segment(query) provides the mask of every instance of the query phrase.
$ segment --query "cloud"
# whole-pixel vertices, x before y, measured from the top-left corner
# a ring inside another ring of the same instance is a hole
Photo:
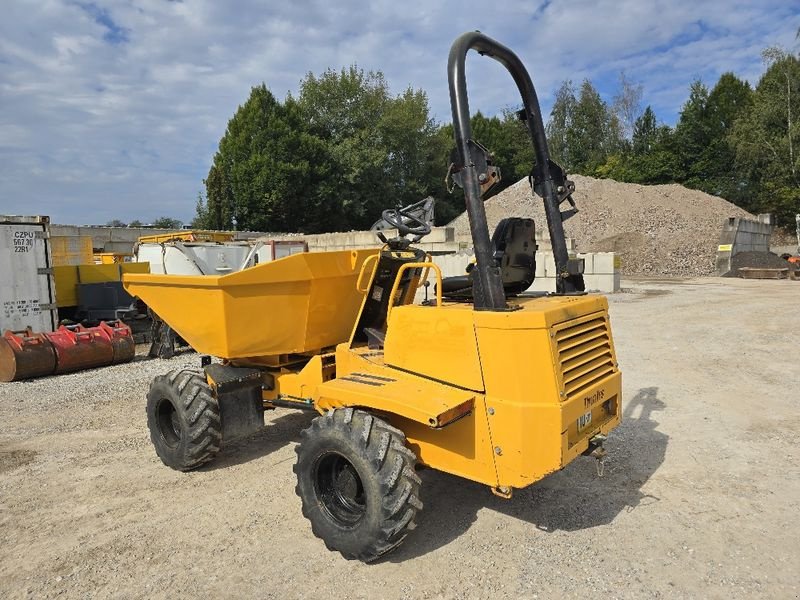
[[[445,65],[450,44],[459,33],[478,28],[513,49],[529,67],[546,113],[561,80],[591,78],[607,100],[613,96],[620,69],[645,88],[644,96],[662,120],[673,123],[687,94],[689,82],[698,76],[711,86],[723,71],[732,71],[754,83],[763,71],[759,51],[775,42],[791,48],[798,25],[798,8],[784,1],[593,0],[511,1],[490,7],[473,1],[458,3],[375,1],[243,2],[132,0],[77,2],[70,0],[13,1],[5,4],[0,39],[0,213],[49,214],[56,222],[103,223],[113,218],[150,220],[165,214],[189,221],[217,144],[237,106],[245,100],[252,86],[264,81],[278,97],[295,90],[305,74],[356,63],[363,68],[383,71],[395,93],[409,86],[426,90],[436,119],[450,121]],[[492,114],[519,101],[512,81],[498,64],[474,55],[467,64],[471,108]]]

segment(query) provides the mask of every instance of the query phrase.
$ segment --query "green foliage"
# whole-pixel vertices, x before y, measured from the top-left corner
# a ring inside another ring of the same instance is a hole
[[[592,174],[605,165],[609,158],[623,151],[625,145],[622,125],[614,110],[603,100],[590,81],[584,79],[576,98],[575,89],[570,81],[563,82],[557,93],[551,115],[546,127],[551,155],[558,162],[568,171],[584,174]]]
[[[139,227],[143,227],[144,224],[139,220],[132,220],[128,225],[128,227],[133,227],[137,228]]]
[[[780,224],[791,225],[794,220],[794,214],[800,212],[800,158],[797,153],[800,146],[800,128],[797,121],[800,116],[800,62],[797,57],[775,48],[766,50],[765,58],[770,65],[753,92],[751,101],[733,127],[730,138],[735,151],[736,164],[740,171],[742,179],[753,185],[754,195],[751,204],[761,212],[774,212]]]
[[[409,88],[393,96],[383,74],[352,67],[305,76],[296,98],[290,95],[282,103],[261,83],[231,118],[204,183],[206,195],[198,194],[194,227],[230,229],[236,221],[238,229],[314,232],[368,228],[385,208],[413,203],[431,194],[437,199],[437,223],[446,223],[464,210],[463,194],[458,188],[448,195],[443,182],[454,140],[452,124],[439,126],[430,116],[426,92]],[[678,182],[728,199],[751,211],[774,211],[784,223],[800,208],[800,63],[795,55],[773,47],[764,53],[768,67],[755,90],[731,73],[724,73],[711,89],[699,81],[692,82],[675,128],[660,123],[651,106],[641,110],[643,89],[622,75],[612,105],[604,101],[589,79],[576,86],[565,80],[558,89],[546,128],[551,157],[571,172],[645,184]],[[478,112],[472,118],[472,138],[486,146],[501,170],[502,182],[488,193],[493,195],[531,173],[534,160],[528,129],[512,110],[491,117]]]
[[[176,219],[163,216],[165,217],[160,217],[153,221],[152,225],[154,228],[167,229],[180,229],[182,226],[182,222]]]
[[[546,125],[546,131],[550,153],[553,159],[567,169],[571,169],[573,165],[569,140],[573,136],[569,133],[572,128],[572,120],[577,102],[574,87],[571,80],[565,80],[561,85],[556,93],[550,117]]]
[[[365,72],[354,66],[340,71],[327,70],[319,76],[309,73],[301,83],[297,99],[290,95],[281,104],[263,84],[252,89],[250,97],[229,122],[205,182],[207,202],[197,199],[195,225],[223,229],[231,228],[235,219],[239,229],[316,232],[368,228],[385,208],[412,203],[431,193],[441,193],[446,153],[439,140],[437,124],[429,117],[428,98],[423,91],[410,89],[393,98],[381,73]]]
[[[109,220],[106,224],[107,227],[126,227],[127,225],[122,221],[118,219]]]

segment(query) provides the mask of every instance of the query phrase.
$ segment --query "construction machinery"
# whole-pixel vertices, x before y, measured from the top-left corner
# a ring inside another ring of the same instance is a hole
[[[347,558],[372,561],[399,545],[414,527],[423,498],[417,468],[424,466],[479,482],[504,498],[562,468],[582,454],[603,458],[605,437],[621,420],[621,377],[613,345],[606,297],[584,293],[581,261],[568,256],[562,221],[576,210],[571,197],[574,186],[549,156],[538,100],[528,72],[514,52],[477,31],[459,36],[450,50],[448,72],[456,147],[448,173],[464,192],[477,263],[464,280],[451,282],[415,243],[430,231],[430,224],[409,210],[389,209],[381,215],[385,226],[399,231],[381,249],[298,254],[222,276],[125,275],[125,288],[145,301],[199,352],[221,358],[198,371],[181,369],[155,378],[147,395],[147,416],[152,442],[163,463],[180,471],[197,468],[213,459],[228,440],[251,433],[264,425],[264,410],[291,408],[319,413],[296,446],[296,490],[314,534]],[[520,115],[529,129],[536,159],[531,178],[532,189],[543,199],[558,277],[556,294],[525,295],[523,281],[532,281],[535,253],[533,222],[512,218],[490,239],[481,195],[501,176],[487,151],[471,137],[464,61],[471,48],[500,62],[515,80],[524,105]],[[435,299],[413,305],[414,294],[429,276],[435,280]]]

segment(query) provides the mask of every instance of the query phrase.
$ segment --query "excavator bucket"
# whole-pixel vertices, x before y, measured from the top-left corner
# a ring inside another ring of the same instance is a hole
[[[136,274],[124,274],[123,283],[127,292],[143,301],[198,352],[228,359],[275,356],[311,352],[346,341],[349,337],[364,296],[356,287],[357,279],[365,259],[378,250],[361,250],[296,254],[223,276],[195,276]]]

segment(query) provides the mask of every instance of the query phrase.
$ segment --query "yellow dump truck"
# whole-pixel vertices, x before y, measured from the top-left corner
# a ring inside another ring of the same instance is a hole
[[[223,359],[198,370],[178,370],[154,379],[147,397],[148,423],[156,452],[166,466],[190,471],[213,459],[226,441],[263,427],[265,410],[288,408],[318,412],[296,448],[297,494],[315,535],[346,557],[370,562],[396,547],[410,533],[423,503],[417,467],[426,466],[484,484],[505,499],[583,454],[602,457],[605,437],[621,420],[621,378],[612,341],[606,298],[583,292],[582,263],[568,255],[561,221],[574,211],[573,185],[549,156],[536,94],[527,71],[512,51],[476,31],[459,37],[452,46],[448,69],[456,147],[449,174],[464,190],[476,257],[474,268],[464,277],[443,278],[439,269],[414,243],[430,231],[430,223],[410,209],[385,210],[377,227],[382,249],[298,254],[223,276],[125,275],[126,289],[143,300],[199,352]],[[505,218],[490,239],[481,195],[501,177],[488,152],[471,138],[464,63],[470,48],[496,59],[508,69],[518,86],[536,157],[531,186],[543,199],[558,276],[555,294],[526,295],[535,273],[535,225],[531,219]],[[428,277],[434,282],[435,299],[414,305],[415,292]],[[385,239],[382,229],[396,228],[398,237]]]

